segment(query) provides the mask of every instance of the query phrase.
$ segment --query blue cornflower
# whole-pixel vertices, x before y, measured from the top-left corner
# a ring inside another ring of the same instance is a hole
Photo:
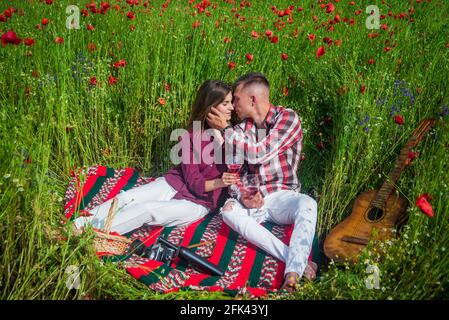
[[[379,98],[376,100],[376,104],[377,106],[384,105],[384,104],[386,100],[386,98]]]
[[[359,121],[359,125],[362,126],[366,124],[370,119],[371,118],[367,115],[366,115],[363,120]]]

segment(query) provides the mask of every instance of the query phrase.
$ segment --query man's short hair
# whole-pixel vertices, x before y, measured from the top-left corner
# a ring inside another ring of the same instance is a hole
[[[253,72],[242,76],[236,80],[234,84],[233,85],[233,92],[238,86],[242,85],[242,89],[249,86],[253,84],[257,84],[265,86],[269,91],[270,85],[269,87],[269,82],[265,76],[261,73],[257,72]]]

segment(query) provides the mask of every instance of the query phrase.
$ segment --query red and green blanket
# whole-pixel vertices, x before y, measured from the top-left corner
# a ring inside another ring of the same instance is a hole
[[[115,256],[105,252],[97,252],[98,256],[104,260],[121,261],[131,275],[151,288],[160,292],[170,292],[182,289],[190,289],[214,291],[223,291],[233,295],[243,291],[255,296],[263,295],[279,288],[282,283],[285,265],[271,256],[249,243],[226,225],[219,214],[211,213],[204,218],[188,226],[180,227],[154,227],[144,226],[125,235],[133,240],[140,239],[148,246],[152,245],[158,236],[163,236],[173,243],[181,243],[183,247],[204,242],[210,243],[196,248],[195,252],[199,255],[218,265],[222,270],[226,270],[224,276],[220,277],[205,274],[192,268],[183,261],[178,259],[169,264],[147,259],[133,254],[122,256]],[[120,192],[151,182],[156,178],[142,177],[135,168],[115,169],[103,166],[93,166],[72,171],[72,178],[68,185],[64,200],[64,212],[66,219],[70,220],[80,215],[94,207],[115,196]],[[285,243],[289,242],[293,226],[281,226],[265,222],[264,227],[268,229]],[[309,260],[317,258],[317,242],[315,238],[313,251],[310,255]]]

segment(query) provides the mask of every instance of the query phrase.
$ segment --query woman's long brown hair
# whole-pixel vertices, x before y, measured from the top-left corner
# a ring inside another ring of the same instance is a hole
[[[222,81],[213,79],[211,80],[207,80],[201,85],[199,89],[194,103],[192,109],[191,115],[188,122],[187,129],[193,129],[193,121],[200,121],[202,130],[207,128],[206,118],[212,107],[215,107],[221,103],[232,90],[231,86]]]

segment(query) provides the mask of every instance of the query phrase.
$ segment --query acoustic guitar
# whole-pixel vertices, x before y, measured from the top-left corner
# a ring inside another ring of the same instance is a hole
[[[435,119],[425,119],[420,124],[413,132],[411,137],[407,143],[401,150],[400,154],[396,161],[395,166],[389,174],[389,178],[382,184],[381,189],[369,190],[359,195],[356,199],[353,205],[351,214],[339,224],[331,230],[324,242],[324,252],[327,257],[335,261],[346,261],[350,263],[357,263],[360,253],[366,246],[370,240],[379,240],[383,241],[392,237],[394,227],[403,223],[407,217],[408,200],[404,197],[394,192],[394,186],[402,172],[408,163],[409,153],[422,139],[425,134],[435,123]]]

